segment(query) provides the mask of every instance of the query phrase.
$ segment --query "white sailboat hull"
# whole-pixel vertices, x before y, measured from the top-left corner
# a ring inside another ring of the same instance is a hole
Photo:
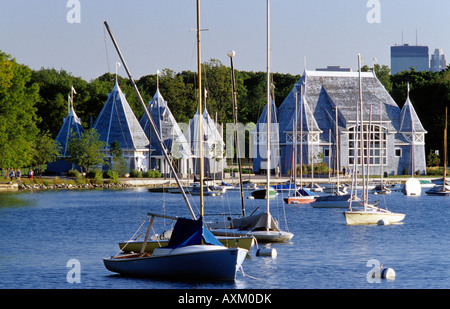
[[[211,232],[216,236],[227,236],[232,237],[247,236],[252,236],[256,238],[257,242],[262,243],[266,243],[283,242],[288,241],[294,236],[293,233],[288,232],[284,231],[251,231],[247,230],[231,229],[225,228],[223,229],[212,229]]]
[[[284,199],[284,201],[288,204],[306,204],[314,202],[316,198],[314,197],[316,196],[291,196]]]
[[[348,209],[350,206],[350,202],[348,201],[335,201],[333,202],[312,202],[311,205],[314,208],[344,208]]]
[[[347,224],[350,225],[376,224],[378,224],[381,220],[385,223],[397,223],[401,222],[404,218],[405,214],[372,210],[353,210],[344,212],[345,219]]]
[[[120,256],[103,259],[105,267],[109,270],[124,275],[133,276],[172,279],[195,280],[234,280],[238,269],[240,268],[245,258],[248,251],[240,248],[228,248],[220,246],[208,245],[193,245],[175,249],[169,248],[159,248],[155,249],[153,255],[142,257],[135,255]]]
[[[315,201],[310,204],[314,208],[344,208],[349,209],[351,203],[356,204],[360,199],[356,197],[353,198],[353,201],[349,194],[345,194],[347,195],[340,195],[328,196],[318,197]]]

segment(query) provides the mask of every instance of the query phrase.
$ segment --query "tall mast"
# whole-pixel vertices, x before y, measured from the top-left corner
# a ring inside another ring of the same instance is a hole
[[[304,96],[304,87],[305,83],[304,82],[301,86],[300,114],[300,188],[303,188],[303,180],[302,182],[303,174],[303,122]],[[306,73],[305,75],[305,82],[306,80]]]
[[[203,139],[202,116],[202,92],[201,73],[202,75],[201,68],[201,52],[200,19],[200,0],[197,0],[197,58],[198,80],[198,99],[199,121],[199,157],[200,179],[200,214],[203,218],[204,214],[204,210],[203,187],[203,179],[204,181],[203,172]]]
[[[364,159],[365,161],[364,150],[364,135],[363,114],[362,92],[361,67],[361,56],[362,55],[358,54],[358,59],[359,81],[359,89],[360,119],[359,118],[360,125],[360,138],[361,160],[361,166],[362,180],[363,188],[362,192],[363,196],[362,200],[364,205],[364,209],[366,209],[366,204],[367,198],[365,188],[365,166]]]
[[[446,174],[447,156],[447,106],[445,109],[445,119],[444,138],[444,166],[443,181],[443,185],[442,190],[445,191],[446,189]]]
[[[267,134],[266,142],[267,148],[267,176],[266,199],[266,212],[269,213],[270,209],[270,201],[269,197],[271,165],[270,163],[271,155],[271,142],[270,144],[271,137],[270,133],[271,117],[270,91],[270,0],[267,0],[267,91],[266,95],[267,103]],[[269,223],[268,221],[267,228],[269,228]],[[269,220],[269,215],[267,219]]]
[[[340,154],[339,139],[338,120],[338,108],[339,107],[335,106],[335,144],[336,152],[335,150],[336,162],[336,178],[337,176],[336,191],[338,194],[339,190],[340,184],[339,173],[340,167],[340,163],[339,152]]]
[[[294,190],[294,194],[296,193],[297,185],[296,187],[297,165],[297,142],[298,118],[297,113],[298,115],[298,91],[296,91],[295,94],[295,109],[294,124],[293,141],[294,149],[293,154],[294,158],[293,163],[293,170]]]

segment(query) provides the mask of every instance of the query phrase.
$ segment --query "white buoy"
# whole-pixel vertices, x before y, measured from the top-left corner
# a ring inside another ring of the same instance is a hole
[[[385,279],[394,280],[395,278],[395,271],[391,268],[383,268],[383,266],[381,266],[381,267],[372,273],[372,278]]]
[[[277,252],[276,249],[270,248],[266,248],[262,249],[257,249],[256,254],[256,256],[268,256],[274,258],[277,256]]]
[[[381,278],[384,279],[395,279],[395,271],[391,268],[383,268],[381,271]]]
[[[419,180],[415,178],[409,178],[405,183],[403,191],[405,195],[412,196],[420,196],[421,194],[421,185]]]

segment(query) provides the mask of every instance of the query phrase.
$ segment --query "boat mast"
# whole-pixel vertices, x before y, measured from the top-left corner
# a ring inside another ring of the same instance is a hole
[[[104,24],[109,34],[123,65],[131,83],[133,86],[140,102],[144,110],[144,112],[149,120],[154,132],[157,139],[162,149],[164,156],[168,162],[178,186],[179,186],[184,199],[192,217],[195,219],[196,217],[194,212],[191,206],[187,196],[183,188],[169,157],[167,150],[161,138],[154,122],[151,116],[135,83],[124,59],[117,43],[106,21],[105,20]]]
[[[380,164],[380,181],[381,189],[383,188],[383,184],[384,180],[383,181],[384,174],[383,176],[384,170],[383,164],[384,162],[383,149],[382,140],[383,142],[382,135],[383,137],[382,130],[382,113],[383,115],[382,108],[382,102],[380,99],[380,116],[379,135],[379,146]]]
[[[336,152],[335,150],[336,164],[336,175],[337,179],[336,186],[336,191],[337,195],[339,193],[340,181],[339,175],[340,167],[340,162],[339,155],[340,151],[339,144],[339,140],[338,121],[338,108],[339,107],[335,106],[335,144]]]
[[[297,145],[298,117],[297,115],[298,111],[298,91],[296,91],[295,94],[295,113],[294,124],[293,141],[294,149],[293,156],[294,154],[293,165],[293,170],[294,190],[294,195],[296,195],[297,187],[296,185],[297,181],[296,177],[297,175]]]
[[[359,92],[360,114],[360,121],[361,127],[360,134],[360,138],[361,160],[361,164],[362,182],[363,188],[362,190],[363,194],[362,199],[364,207],[364,210],[366,210],[366,206],[367,198],[365,188],[365,166],[364,159],[365,161],[364,150],[364,135],[363,114],[362,92],[361,70],[361,56],[362,55],[358,54],[358,59],[359,81]]]
[[[445,109],[445,119],[444,138],[444,168],[443,179],[443,183],[442,190],[445,191],[446,191],[446,174],[447,156],[447,106]]]
[[[202,92],[201,73],[202,75],[201,68],[201,52],[200,19],[200,0],[197,0],[197,58],[198,80],[198,98],[199,120],[199,157],[200,179],[200,214],[202,218],[204,215],[203,182],[204,179],[203,174],[203,144],[202,111]]]
[[[270,0],[267,0],[267,90],[266,95],[267,105],[266,110],[267,108],[266,116],[267,114],[267,136],[266,141],[267,151],[266,155],[267,155],[267,175],[266,198],[266,211],[269,215],[270,207],[270,200],[269,196],[270,190],[270,180],[271,166],[270,162],[271,156],[271,146],[270,139],[271,141],[270,128],[271,113],[270,94]],[[267,215],[267,229],[269,229],[270,219]]]
[[[303,188],[303,122],[304,96],[304,84],[301,85],[301,87],[300,114],[300,188]],[[305,74],[305,82],[306,80],[306,72]]]

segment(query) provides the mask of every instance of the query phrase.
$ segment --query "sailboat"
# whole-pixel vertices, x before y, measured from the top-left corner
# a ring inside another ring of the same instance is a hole
[[[217,239],[206,227],[203,221],[202,216],[197,220],[178,218],[174,227],[171,237],[167,246],[155,248],[151,254],[144,251],[146,240],[144,242],[140,253],[123,254],[103,259],[105,267],[109,270],[123,275],[144,277],[148,277],[170,279],[191,279],[214,280],[234,280],[236,272],[241,265],[248,251],[240,248],[228,248],[221,244]],[[151,225],[150,223],[146,238],[147,239]]]
[[[262,213],[256,214],[241,218],[230,220],[229,224],[223,227],[219,227],[211,230],[215,235],[229,236],[250,235],[255,237],[257,241],[262,243],[283,242],[290,240],[294,235],[293,233],[281,230],[273,218],[270,213],[270,199],[266,198],[266,211]],[[270,44],[270,0],[267,0],[267,91],[266,95],[267,103],[266,111],[267,119],[267,136],[266,140],[267,152],[267,175],[266,196],[270,196],[270,146],[270,121],[271,119],[270,114],[271,110],[270,103],[270,52],[269,48]]]
[[[445,109],[445,117],[444,138],[444,164],[443,181],[442,185],[436,185],[432,188],[424,192],[428,195],[449,196],[450,194],[450,186],[446,181],[446,176],[447,146],[447,106]]]
[[[163,233],[156,234],[146,241],[145,247],[143,247],[144,240],[139,240],[139,237],[118,243],[119,247],[122,252],[127,253],[140,252],[144,248],[144,252],[149,253],[153,253],[155,248],[164,247],[168,245],[171,236],[173,232],[173,229],[169,229],[162,232]],[[216,238],[224,245],[231,248],[239,247],[250,251],[254,243],[253,237],[237,237],[217,236]],[[147,217],[150,218],[150,222],[152,222],[154,217],[162,218],[172,220],[172,222],[176,222],[179,219],[176,217],[151,213],[147,213]]]
[[[255,189],[255,190],[251,192],[251,198],[256,199],[275,199],[278,195],[278,194],[277,190],[272,187],[267,188],[265,187],[263,188]]]
[[[103,259],[104,265],[109,270],[124,275],[152,277],[171,279],[231,280],[235,280],[236,274],[241,267],[248,251],[241,248],[228,248],[221,244],[217,239],[207,228],[203,221],[204,211],[203,195],[200,194],[200,217],[196,219],[190,219],[178,218],[167,246],[154,249],[152,254],[145,253],[145,246],[151,230],[152,221],[150,221],[141,251],[137,254],[118,255]],[[201,81],[200,14],[200,0],[197,0],[197,52],[199,104],[199,110],[202,110]],[[111,32],[107,23],[104,22],[122,62],[137,93],[141,103],[153,127],[154,125],[143,101]],[[200,145],[200,191],[203,191],[203,164],[202,145]],[[202,131],[201,117],[199,117],[200,125],[199,137],[203,136]],[[154,131],[164,150],[161,140],[155,129]],[[178,182],[179,187],[182,188],[181,184]]]
[[[297,189],[297,182],[296,178],[297,174],[297,137],[298,122],[297,118],[298,114],[297,108],[298,96],[298,92],[295,93],[295,115],[293,123],[294,124],[293,141],[294,148],[293,149],[293,161],[292,159],[293,166],[292,173],[294,181],[294,194],[283,199],[288,204],[307,204],[315,201],[316,197],[311,191],[307,189],[302,187],[302,172],[301,175],[301,186]],[[300,128],[301,132],[300,134],[302,140],[303,136],[303,119],[304,97],[303,86],[302,84],[301,100],[301,104],[300,115],[301,113],[300,122]],[[302,154],[302,145],[303,141],[301,140],[300,151]],[[302,159],[301,162],[302,165]]]
[[[349,210],[344,212],[347,225],[370,224],[388,224],[401,222],[404,218],[406,214],[392,212],[378,207],[374,204],[370,204],[368,201],[368,193],[366,188],[368,177],[365,170],[365,158],[361,157],[361,167],[363,179],[363,189],[361,201],[359,203],[362,208],[357,209],[352,207],[352,204],[350,204]],[[364,156],[364,128],[363,115],[362,92],[361,67],[361,57],[358,53],[359,81],[359,108],[360,116],[356,123],[357,123],[356,128],[359,126],[361,132],[357,132],[360,138],[361,156]]]

